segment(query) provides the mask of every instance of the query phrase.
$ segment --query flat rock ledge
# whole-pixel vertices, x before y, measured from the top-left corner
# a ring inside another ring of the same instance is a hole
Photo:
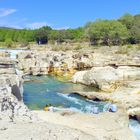
[[[136,140],[136,139],[133,133],[129,128],[128,123],[129,123],[129,119],[127,115],[124,111],[125,110],[120,110],[116,113],[109,113],[91,114],[86,114],[74,113],[66,112],[56,113],[41,111],[34,111],[38,116],[41,119],[46,122],[52,123],[56,125],[62,125],[68,128],[72,128],[78,130],[91,136],[93,136],[93,140]]]

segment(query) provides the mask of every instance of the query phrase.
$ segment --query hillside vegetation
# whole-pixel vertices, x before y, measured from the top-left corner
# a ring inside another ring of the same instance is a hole
[[[33,30],[29,29],[17,29],[2,27],[0,29],[0,45],[3,46],[12,47],[16,45],[14,44],[20,44],[20,48],[21,47],[27,46],[30,42],[36,42],[39,44],[46,44],[48,43],[53,44],[57,42],[57,44],[61,44],[63,42],[67,42],[71,43],[76,42],[90,42],[91,45],[105,45],[109,46],[113,45],[134,44],[139,44],[140,42],[140,15],[137,15],[133,16],[129,14],[125,14],[125,15],[116,20],[105,20],[99,19],[93,22],[88,22],[85,26],[74,29],[70,29],[56,30],[48,26],[42,27],[43,28]]]

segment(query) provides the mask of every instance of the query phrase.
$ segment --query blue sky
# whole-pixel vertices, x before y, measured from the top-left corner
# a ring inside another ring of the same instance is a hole
[[[85,25],[88,21],[94,21],[94,20],[99,18],[106,19],[114,19],[118,18],[124,14],[125,13],[129,13],[134,15],[136,14],[140,14],[140,4],[139,0],[0,0],[0,26],[7,26],[19,28],[38,28],[42,26],[48,25],[56,29],[69,28],[74,28]]]

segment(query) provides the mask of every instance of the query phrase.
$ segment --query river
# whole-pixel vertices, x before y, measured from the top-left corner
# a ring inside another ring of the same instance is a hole
[[[73,84],[66,81],[62,81],[52,76],[43,76],[41,77],[30,77],[31,82],[25,82],[24,87],[24,96],[23,96],[25,104],[32,110],[41,110],[45,107],[46,103],[47,105],[51,104],[51,105],[61,109],[72,109],[70,110],[81,112],[88,113],[92,112],[93,107],[98,107],[99,111],[99,112],[103,112],[103,110],[104,106],[108,103],[102,102],[97,102],[90,100],[84,98],[75,94],[68,94],[74,91],[92,91],[96,89],[90,87],[78,84]],[[133,120],[131,118],[129,125],[130,129],[135,133],[136,137],[140,140],[140,123],[137,122],[139,121]],[[14,50],[4,49],[0,49],[0,51],[4,51],[9,52],[10,56],[10,58],[16,58],[16,56],[19,52],[30,51],[28,50]]]

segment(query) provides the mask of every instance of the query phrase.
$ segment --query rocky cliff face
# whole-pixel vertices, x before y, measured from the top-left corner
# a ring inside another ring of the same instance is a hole
[[[18,61],[18,67],[26,73],[36,75],[45,75],[52,72],[57,75],[57,74],[64,75],[68,72],[68,73],[72,73],[72,75],[77,71],[88,70],[92,68],[103,68],[109,66],[115,69],[117,68],[120,70],[127,69],[127,76],[137,71],[138,73],[139,69],[135,69],[140,67],[140,57],[139,53],[131,54],[118,54],[115,52],[110,52],[104,51],[106,52],[82,51],[77,52],[75,51],[71,51],[65,52],[59,51],[61,52],[49,51],[33,51],[31,52],[23,52],[19,53],[17,57]],[[135,77],[137,76],[136,74]]]
[[[6,119],[7,117],[7,121],[9,120],[14,121],[14,119],[31,119],[31,114],[27,107],[24,105],[23,100],[23,84],[22,73],[21,73],[14,68],[14,66],[15,62],[12,62],[12,60],[11,60],[7,58],[0,60],[0,75],[1,73],[0,80],[0,116],[1,120],[2,118]]]
[[[88,55],[82,54],[77,53],[79,52],[71,52],[73,51],[67,52],[59,52],[49,51],[45,52],[39,51],[41,52],[31,52],[19,53],[18,56],[18,67],[26,73],[34,75],[45,75],[49,73],[52,73],[56,75],[61,75],[59,76],[70,74],[71,76],[78,70],[83,70],[88,68],[92,66],[91,62],[90,64],[90,59],[92,55],[93,54],[86,54]]]

